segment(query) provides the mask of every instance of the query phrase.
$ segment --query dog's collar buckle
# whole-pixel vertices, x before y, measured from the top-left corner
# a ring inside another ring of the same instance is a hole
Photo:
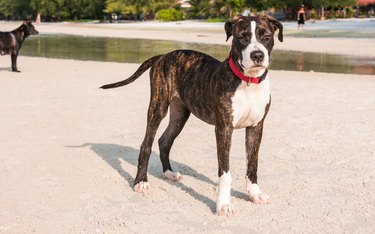
[[[231,56],[229,56],[229,65],[231,69],[231,70],[237,77],[246,82],[247,82],[247,86],[249,86],[251,82],[252,83],[258,84],[260,83],[266,78],[268,73],[268,69],[265,69],[265,71],[261,76],[257,77],[250,77],[243,74],[237,67],[234,63],[234,62]]]

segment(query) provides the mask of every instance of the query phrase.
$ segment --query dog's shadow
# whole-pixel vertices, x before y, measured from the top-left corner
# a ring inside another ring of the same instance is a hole
[[[0,67],[0,71],[7,71],[12,72],[12,69],[8,67]]]
[[[122,160],[136,167],[137,167],[139,150],[129,147],[114,144],[94,143],[86,143],[79,146],[67,146],[73,148],[89,147],[93,151],[99,156],[121,175],[128,183],[131,188],[133,185],[134,177],[130,173],[125,170],[121,164]],[[172,185],[176,186],[191,196],[195,199],[200,201],[208,206],[214,214],[216,210],[216,203],[211,199],[197,192],[192,188],[185,185],[181,182],[168,182]],[[206,176],[200,173],[194,169],[184,164],[171,160],[172,167],[177,171],[182,172],[183,176],[190,176],[212,185],[216,185],[216,183]],[[162,178],[162,170],[159,155],[153,152],[152,151],[150,158],[148,172],[151,175],[158,178]],[[238,198],[248,200],[247,195],[243,193],[232,190],[232,195]]]

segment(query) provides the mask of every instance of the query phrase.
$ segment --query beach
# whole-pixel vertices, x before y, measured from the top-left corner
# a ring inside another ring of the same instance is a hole
[[[137,167],[139,148],[144,137],[149,96],[149,80],[147,72],[129,86],[111,90],[98,89],[101,85],[121,80],[129,76],[138,68],[138,64],[50,59],[21,56],[17,60],[22,73],[10,73],[10,56],[0,56],[0,188],[0,233],[255,233],[373,233],[375,229],[375,139],[375,102],[374,89],[375,75],[365,75],[283,71],[270,70],[272,104],[265,122],[264,133],[259,155],[258,182],[261,188],[271,199],[271,204],[257,205],[250,202],[245,191],[246,160],[244,142],[244,130],[236,130],[233,135],[230,161],[232,177],[232,202],[236,214],[231,217],[219,217],[214,214],[218,188],[216,149],[214,128],[191,116],[182,132],[177,138],[171,150],[171,166],[183,176],[182,181],[173,183],[163,179],[158,146],[155,140],[149,166],[150,189],[144,194],[133,192],[132,185]],[[133,26],[129,29],[114,25],[60,23],[35,25],[42,34],[57,33],[91,36],[104,36],[174,40],[208,43],[225,43],[225,33],[216,29],[176,31],[170,28],[150,30],[145,26]],[[314,51],[374,57],[374,39],[330,38],[302,38],[285,37],[284,43],[275,41],[275,49]],[[20,22],[6,23],[1,22],[0,32],[13,28]],[[169,122],[166,116],[158,130],[156,140],[160,137]],[[294,45],[298,40],[310,46]]]

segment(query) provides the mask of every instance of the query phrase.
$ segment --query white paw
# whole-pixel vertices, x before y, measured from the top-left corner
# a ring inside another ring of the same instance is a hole
[[[167,179],[174,182],[176,181],[180,181],[182,178],[181,174],[177,172],[173,172],[173,171],[168,170],[163,173],[163,178]]]
[[[268,195],[261,193],[259,194],[257,194],[253,195],[249,194],[250,201],[254,203],[255,204],[268,204],[270,203],[270,199]]]
[[[220,216],[230,216],[234,214],[234,210],[232,205],[230,201],[231,195],[230,196],[231,184],[232,179],[231,176],[230,171],[226,172],[228,173],[224,172],[223,174],[219,179],[219,191],[218,198],[216,204],[216,214]]]
[[[263,193],[262,192],[259,187],[256,183],[252,183],[247,177],[246,179],[246,190],[248,194],[250,201],[254,203],[255,204],[268,204],[270,203],[270,199],[269,196]]]
[[[218,205],[216,209],[216,215],[221,216],[230,216],[234,215],[234,210],[232,205],[231,204],[228,204],[224,205]]]
[[[150,186],[149,182],[142,181],[140,182],[133,187],[133,190],[137,192],[141,193],[150,188]]]

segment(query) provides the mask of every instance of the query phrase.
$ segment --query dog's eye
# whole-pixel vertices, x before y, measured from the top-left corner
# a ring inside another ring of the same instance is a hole
[[[267,42],[269,42],[271,40],[272,36],[269,34],[267,34],[263,36],[263,40]]]
[[[251,36],[251,35],[247,33],[244,33],[240,35],[239,34],[238,39],[241,41],[249,41]]]

